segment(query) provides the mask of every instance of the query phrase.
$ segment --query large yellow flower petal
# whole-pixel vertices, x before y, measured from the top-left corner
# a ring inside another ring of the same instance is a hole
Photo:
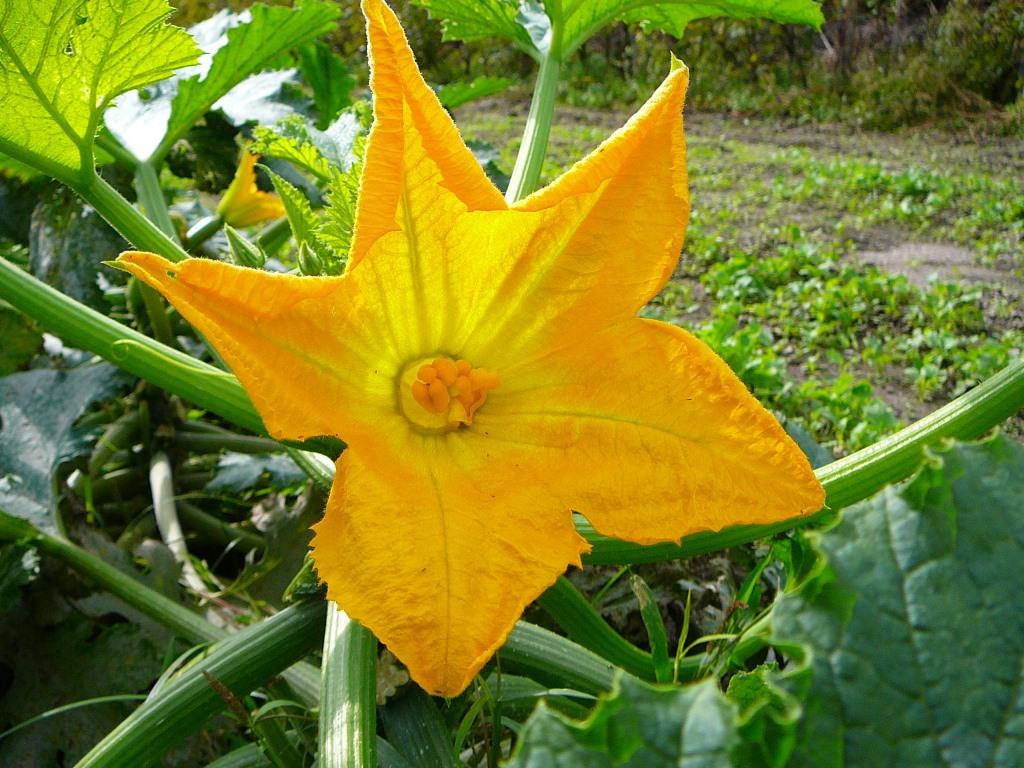
[[[416,232],[429,226],[434,200],[440,196],[454,196],[467,210],[501,210],[507,208],[503,197],[487,178],[480,165],[463,142],[455,125],[419,72],[403,31],[393,12],[380,0],[364,0],[363,7],[367,20],[371,74],[370,85],[374,95],[374,123],[367,145],[357,216],[349,264],[351,269],[360,263],[371,246],[384,234],[403,227],[412,238]]]
[[[386,311],[369,292],[348,278],[279,275],[204,259],[192,259],[176,264],[151,253],[127,252],[118,257],[119,265],[161,292],[217,349],[250,395],[272,436],[282,439],[300,440],[319,435],[340,436],[351,444],[365,434],[405,421],[394,409],[394,382],[399,366],[392,342],[376,332],[374,320]]]
[[[560,506],[542,486],[523,483],[513,454],[473,450],[461,433],[454,432],[443,438],[414,436],[400,453],[347,450],[338,462],[338,474],[324,519],[314,527],[313,553],[319,576],[328,584],[328,596],[375,633],[408,667],[412,678],[432,694],[452,696],[462,691],[505,639],[526,605],[553,583],[569,564],[580,565],[580,554],[590,548],[574,530],[569,509]]]
[[[819,511],[825,496],[803,453],[725,364],[701,342],[675,326],[650,320],[630,319],[591,336],[585,343],[503,373],[503,387],[491,395],[472,428],[493,443],[507,442],[515,450],[535,446],[541,482],[550,477],[564,502],[586,516],[601,533],[642,543],[673,540],[698,531],[719,529],[738,524],[769,523]]]
[[[443,335],[458,353],[500,368],[504,363],[577,343],[596,329],[631,316],[660,290],[678,262],[689,209],[681,112],[687,83],[687,71],[681,67],[674,69],[650,100],[621,130],[551,186],[514,206],[511,211],[478,211],[451,218],[443,252],[435,257],[444,260],[447,284],[439,291],[450,309],[449,330]]]

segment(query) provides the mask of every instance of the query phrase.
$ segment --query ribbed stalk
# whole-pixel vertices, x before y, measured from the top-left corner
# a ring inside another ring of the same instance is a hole
[[[100,215],[131,244],[136,248],[153,252],[175,262],[187,258],[187,253],[164,233],[159,227],[144,216],[102,178],[94,174],[89,174],[83,182],[73,186],[74,191],[97,210]]]
[[[42,533],[26,522],[0,512],[0,541],[29,541],[41,551],[57,558],[76,571],[145,615],[193,643],[216,642],[229,636],[226,631],[210,623],[194,612],[157,592],[70,541]],[[302,663],[287,671],[283,676],[305,703],[314,704],[319,698],[320,673],[314,666]]]
[[[561,66],[561,18],[553,18],[552,22],[550,47],[541,60],[521,145],[504,198],[511,204],[528,195],[536,189],[542,170],[549,138]]]
[[[376,768],[376,675],[377,641],[372,633],[350,618],[333,604],[329,602],[323,649],[319,739],[320,747],[320,765],[324,768]]]
[[[324,605],[320,600],[289,607],[273,617],[253,625],[214,646],[207,656],[189,666],[156,696],[145,703],[113,730],[77,764],[77,768],[140,768],[157,762],[170,749],[206,724],[209,719],[226,708],[225,694],[241,698],[318,647],[324,624]]]
[[[502,671],[526,676],[553,687],[568,687],[585,693],[598,694],[611,689],[616,667],[580,645],[550,631],[523,621],[518,621],[500,652]]]
[[[568,579],[561,577],[537,601],[538,605],[552,617],[571,639],[608,661],[643,679],[655,680],[655,672],[651,655],[629,643],[605,621],[591,604]]]

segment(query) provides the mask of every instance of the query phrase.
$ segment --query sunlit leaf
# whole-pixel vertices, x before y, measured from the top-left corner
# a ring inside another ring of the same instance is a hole
[[[0,104],[0,151],[50,174],[67,180],[92,164],[92,143],[101,114],[115,96],[170,76],[178,68],[195,63],[199,52],[187,33],[165,23],[172,9],[162,0],[5,0],[0,5]]]
[[[1024,559],[1024,447],[999,436],[979,444],[956,446],[925,466],[913,481],[883,491],[873,498],[843,511],[841,523],[820,536],[819,545],[828,566],[797,592],[781,599],[772,610],[772,626],[778,638],[806,646],[814,675],[800,727],[800,743],[791,765],[806,768],[945,765],[1024,766],[1024,744],[1018,736],[1024,727],[1020,696],[1024,655],[1024,597],[1019,586],[1020,565]]]
[[[469,40],[487,37],[503,37],[538,60],[546,54],[548,30],[552,28],[560,30],[560,57],[566,58],[599,30],[618,21],[639,23],[680,37],[691,21],[706,17],[762,18],[785,23],[808,24],[817,27],[823,22],[820,6],[815,0],[683,0],[655,2],[628,0],[564,0],[556,12],[552,4],[514,0],[414,0],[442,22],[445,40]],[[560,23],[553,25],[543,16],[560,13]]]
[[[338,115],[340,111],[351,104],[349,94],[356,82],[342,59],[331,50],[330,46],[321,41],[302,46],[299,50],[300,71],[312,89],[318,116],[317,127],[324,130]]]
[[[134,153],[142,158],[161,157],[198,120],[247,78],[268,67],[275,57],[305,42],[331,30],[340,12],[333,4],[312,0],[293,8],[257,5],[239,14],[223,11],[189,29],[204,54],[197,65],[151,91],[126,94],[108,114],[107,123],[115,135]],[[277,82],[260,80],[242,85],[246,87],[269,89],[273,96],[281,86],[279,74]],[[235,99],[253,98],[244,94],[235,95]]]

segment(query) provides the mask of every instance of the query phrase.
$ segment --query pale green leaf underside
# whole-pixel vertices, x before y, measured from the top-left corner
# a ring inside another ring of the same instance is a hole
[[[799,728],[800,740],[791,765],[800,768],[903,766],[1024,766],[1024,599],[1019,576],[1024,554],[1024,447],[1000,436],[980,444],[960,445],[941,455],[941,464],[927,465],[915,479],[844,511],[841,524],[820,536],[819,545],[829,567],[798,592],[781,599],[773,609],[772,624],[778,638],[808,647],[813,676]]]
[[[784,23],[797,23],[819,27],[823,21],[820,5],[813,0],[664,0],[658,3],[640,0],[562,0],[562,56],[566,57],[602,28],[617,21],[635,22],[681,36],[689,22],[708,17],[761,18]],[[535,57],[540,57],[526,31],[517,21],[520,5],[519,0],[414,0],[442,22],[446,39],[468,40],[494,36],[506,38]]]
[[[218,50],[205,77],[194,76],[181,81],[173,101],[166,135],[155,155],[160,156],[224,95],[245,78],[265,68],[275,57],[305,42],[332,30],[340,12],[335,5],[322,2],[307,2],[294,8],[254,5],[251,9],[251,22],[234,27],[227,34],[227,44]]]
[[[168,77],[175,69],[195,63],[199,52],[188,33],[165,23],[172,8],[163,0],[0,0],[0,141],[0,150],[45,172],[66,179],[92,164],[92,143],[101,113],[115,96]]]

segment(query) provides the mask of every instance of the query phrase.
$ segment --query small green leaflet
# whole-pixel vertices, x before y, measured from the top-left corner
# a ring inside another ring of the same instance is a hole
[[[796,768],[873,768],[877,766],[988,766],[1009,768],[1024,765],[1024,671],[1024,593],[1019,586],[1024,550],[1024,447],[1002,436],[980,443],[955,446],[927,463],[912,481],[888,488],[871,499],[844,510],[840,524],[818,536],[818,547],[827,561],[822,571],[774,605],[771,621],[776,638],[800,646],[813,673],[809,690],[791,689],[804,700],[796,751],[790,764]]]
[[[195,63],[200,52],[186,32],[165,23],[172,10],[165,0],[0,0],[0,104],[0,151],[58,179],[75,182],[81,172],[92,172],[92,147],[100,116],[115,96],[169,77],[175,69]]]
[[[340,12],[336,5],[316,0],[310,0],[292,8],[257,4],[247,11],[237,14],[224,11],[193,27],[190,31],[204,54],[196,67],[147,92],[127,94],[107,115],[107,124],[118,139],[130,150],[142,159],[159,159],[206,113],[242,81],[270,66],[274,59],[289,50],[333,29]],[[281,86],[285,73],[268,73],[263,76],[271,81],[260,86]]]
[[[413,0],[442,22],[446,40],[468,40],[494,36],[505,38],[538,60],[545,54],[544,26],[561,30],[560,55],[563,61],[599,30],[618,21],[637,23],[681,36],[689,22],[707,17],[761,18],[784,23],[797,23],[820,27],[823,21],[820,5],[813,0],[685,0],[651,2],[632,0],[563,0],[557,12],[555,3],[530,0]],[[537,19],[546,14],[549,18],[547,25],[539,25]],[[560,24],[554,24],[554,12],[559,15]]]

